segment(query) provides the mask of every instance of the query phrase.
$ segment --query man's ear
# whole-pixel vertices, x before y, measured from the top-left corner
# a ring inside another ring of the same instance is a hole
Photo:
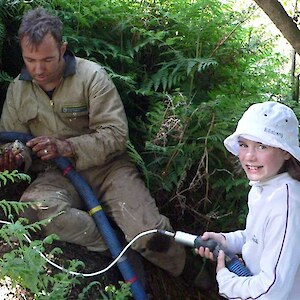
[[[67,42],[63,42],[60,49],[60,57],[62,58],[64,55],[66,51],[68,43]]]

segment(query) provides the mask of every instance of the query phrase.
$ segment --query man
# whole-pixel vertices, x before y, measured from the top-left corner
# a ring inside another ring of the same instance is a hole
[[[122,230],[128,242],[141,232],[156,228],[172,230],[168,219],[160,214],[154,200],[145,186],[135,167],[130,161],[126,152],[128,133],[127,120],[121,100],[115,86],[102,67],[93,62],[73,56],[67,49],[67,44],[62,41],[62,22],[55,16],[50,15],[41,7],[28,12],[23,18],[19,31],[19,37],[23,58],[25,65],[20,74],[9,86],[0,123],[0,130],[22,132],[31,134],[35,137],[26,144],[26,148],[21,155],[8,150],[0,159],[0,170],[16,168],[23,164],[38,175],[21,197],[21,201],[31,201],[35,202],[29,215],[30,220],[45,219],[63,211],[64,213],[53,219],[45,229],[46,234],[56,234],[64,241],[84,246],[91,251],[104,252],[107,248],[91,217],[84,209],[82,201],[74,188],[51,161],[61,156],[71,160],[75,169],[92,188],[96,195],[100,199],[106,213]],[[148,260],[175,276],[181,275],[185,264],[185,253],[184,248],[167,239],[161,239],[162,243],[154,252],[148,245],[155,244],[154,237],[149,235],[138,240],[131,246]],[[32,162],[28,151],[32,151],[36,158]]]

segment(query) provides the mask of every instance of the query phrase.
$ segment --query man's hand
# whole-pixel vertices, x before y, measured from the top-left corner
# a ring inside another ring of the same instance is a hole
[[[7,170],[10,172],[14,170],[19,168],[24,162],[24,156],[20,153],[16,153],[11,149],[6,149],[0,156],[0,172]]]
[[[50,160],[55,159],[61,156],[64,157],[72,157],[73,155],[72,147],[68,141],[56,138],[54,137],[40,136],[35,138],[34,138],[27,142],[26,146],[30,147],[35,154],[43,160]]]

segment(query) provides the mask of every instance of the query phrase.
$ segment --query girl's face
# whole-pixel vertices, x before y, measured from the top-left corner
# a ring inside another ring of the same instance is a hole
[[[262,181],[274,176],[277,175],[284,162],[291,157],[289,153],[281,149],[269,146],[240,137],[239,140],[239,149],[238,156],[242,166],[249,180],[256,181]]]

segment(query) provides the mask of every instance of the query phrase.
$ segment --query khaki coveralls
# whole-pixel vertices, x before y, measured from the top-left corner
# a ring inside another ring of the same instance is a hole
[[[130,162],[126,153],[126,143],[128,139],[128,130],[127,121],[122,102],[114,85],[103,68],[97,64],[74,56],[68,52],[65,56],[66,64],[63,79],[55,90],[51,98],[33,81],[25,68],[21,73],[9,86],[0,121],[0,130],[28,133],[34,136],[52,136],[65,139],[71,143],[76,158],[72,161],[75,169],[92,188],[95,194],[101,202],[106,214],[118,225],[123,232],[128,242],[141,232],[152,229],[161,229],[172,230],[168,218],[160,214],[154,200],[145,186],[134,165]],[[46,226],[45,233],[50,234],[55,233],[64,241],[85,246],[92,251],[103,251],[107,248],[92,218],[84,209],[84,205],[73,185],[61,173],[53,163],[45,163],[38,159],[34,159],[25,163],[38,175],[36,179],[32,182],[21,197],[21,201],[35,201],[30,219],[45,219],[64,210],[63,214],[55,218]],[[185,250],[179,245],[174,243],[164,252],[158,252],[149,250],[146,245],[151,236],[150,234],[139,239],[132,245],[133,249],[139,252],[147,259],[175,276],[179,275],[183,269],[185,261]]]

